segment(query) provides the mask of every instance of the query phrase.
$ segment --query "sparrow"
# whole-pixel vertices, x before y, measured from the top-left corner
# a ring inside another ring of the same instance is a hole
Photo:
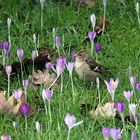
[[[105,67],[95,62],[92,58],[89,53],[84,50],[80,50],[82,51],[79,51],[76,55],[75,65],[74,65],[76,73],[78,74],[79,78],[88,82],[92,82],[96,80],[96,78],[105,73],[111,70],[110,69],[110,68]]]

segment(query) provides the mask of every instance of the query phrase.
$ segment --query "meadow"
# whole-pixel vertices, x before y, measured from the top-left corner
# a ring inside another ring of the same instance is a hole
[[[0,133],[2,140],[6,139],[6,135],[10,136],[12,140],[62,140],[94,140],[113,139],[104,136],[102,128],[110,128],[120,129],[114,135],[114,140],[130,140],[128,139],[136,140],[134,136],[135,134],[138,140],[140,136],[139,128],[140,126],[139,119],[140,119],[139,114],[140,75],[140,65],[140,30],[139,11],[136,7],[136,0],[126,0],[124,5],[119,1],[108,0],[106,4],[106,9],[105,18],[109,24],[102,33],[95,38],[94,43],[99,43],[102,47],[101,51],[98,54],[98,63],[112,68],[112,71],[104,76],[100,77],[100,82],[99,86],[96,81],[92,87],[88,86],[85,81],[79,79],[79,78],[73,69],[72,76],[66,66],[65,69],[62,73],[57,74],[61,80],[59,88],[53,90],[53,96],[49,92],[49,97],[42,94],[43,89],[48,88],[43,84],[36,88],[31,85],[26,88],[21,80],[30,78],[26,71],[18,72],[23,75],[21,77],[18,73],[15,77],[12,73],[7,74],[2,71],[0,73],[0,91],[5,91],[5,95],[8,100],[8,91],[10,96],[11,95],[21,88],[24,92],[27,91],[27,102],[32,108],[29,112],[23,109],[19,111],[16,115],[9,111],[8,113],[4,111],[3,112],[0,106]],[[72,53],[73,51],[77,52],[83,49],[90,53],[91,49],[91,43],[88,37],[88,32],[93,30],[91,19],[91,15],[95,14],[96,20],[96,26],[99,26],[100,18],[104,16],[104,6],[102,0],[98,0],[95,5],[96,6],[90,8],[77,6],[77,2],[73,1],[59,1],[47,0],[41,5],[39,0],[20,1],[16,0],[12,1],[8,0],[4,1],[0,0],[0,41],[2,46],[4,42],[9,41],[9,34],[10,36],[10,56],[9,58],[1,46],[0,51],[0,68],[11,65],[16,61],[21,63],[23,59],[28,58],[33,59],[32,51],[44,47],[61,54],[59,55],[67,58],[66,62],[75,61],[72,57]],[[117,115],[109,118],[96,117],[96,118],[90,116],[89,113],[92,109],[95,110],[99,104],[99,92],[100,95],[101,106],[112,101],[111,97],[104,80],[108,81],[110,78],[119,79],[118,86],[114,89],[115,95],[115,103],[124,101],[125,105],[125,109],[121,112],[116,108]],[[127,117],[130,113],[134,118],[134,122],[123,120],[119,115],[123,113]],[[124,95],[124,91],[130,91],[133,93],[130,101],[127,100]],[[128,106],[131,104],[136,105],[136,110],[131,112],[130,108]],[[18,56],[16,51],[20,48],[23,48],[24,54],[23,57],[20,51]],[[55,57],[50,60],[53,64],[57,63],[58,58]],[[28,69],[31,76],[33,68],[31,64]],[[8,17],[11,21],[9,29],[7,26],[7,21]],[[96,58],[96,53],[93,46],[93,59]],[[60,37],[56,43],[55,41],[55,36]],[[8,87],[8,76],[10,76],[10,83]],[[119,131],[122,138],[117,138]],[[2,107],[2,97],[0,100],[0,104]],[[75,124],[75,120],[80,124]],[[75,116],[69,116],[68,113]],[[136,77],[136,81],[132,78]],[[43,69],[45,71],[45,65]]]

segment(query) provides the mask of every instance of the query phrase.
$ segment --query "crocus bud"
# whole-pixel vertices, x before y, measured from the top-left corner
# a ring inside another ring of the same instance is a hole
[[[30,109],[31,109],[29,104],[27,103],[23,103],[20,108],[20,111],[22,115],[26,117],[27,116],[29,115]]]
[[[99,53],[100,52],[102,48],[100,44],[96,43],[94,46],[94,49],[96,53]]]
[[[2,47],[5,52],[8,50],[9,50],[9,42],[8,41],[4,41],[3,44],[3,46]]]
[[[93,27],[93,31],[94,31],[96,22],[96,19],[95,14],[92,14],[90,17],[91,22]]]
[[[37,39],[36,34],[33,34],[33,42],[36,44]]]
[[[29,85],[29,81],[27,80],[23,80],[23,85],[26,90],[28,86]]]
[[[88,36],[90,40],[90,41],[94,41],[94,40],[96,36],[96,32],[88,32]]]
[[[106,7],[107,1],[108,0],[103,0],[103,4],[105,8]]]
[[[7,24],[9,30],[11,26],[11,17],[8,17],[7,20]]]
[[[36,130],[38,133],[42,131],[41,130],[40,124],[37,120],[35,124],[36,126]]]
[[[59,47],[60,45],[60,37],[58,36],[56,36],[56,46]]]
[[[70,74],[72,74],[72,73],[74,66],[74,62],[68,62],[68,64],[66,64],[66,67]]]
[[[134,130],[131,135],[131,140],[137,140],[136,132]]]
[[[24,54],[24,52],[22,48],[18,48],[20,49],[17,49],[17,55],[20,61],[22,61]]]
[[[34,50],[32,50],[32,60],[34,61],[37,57],[36,51]]]
[[[136,6],[136,11],[138,15],[139,13],[139,3],[137,1]]]
[[[110,129],[108,128],[103,127],[102,129],[102,133],[104,137],[105,138],[109,138],[110,136]]]
[[[6,67],[6,71],[7,75],[10,75],[12,71],[12,69],[11,65],[7,65]]]
[[[51,70],[53,68],[53,64],[50,62],[46,62],[45,67],[47,70]]]
[[[45,0],[40,0],[41,8],[43,10],[45,2]]]

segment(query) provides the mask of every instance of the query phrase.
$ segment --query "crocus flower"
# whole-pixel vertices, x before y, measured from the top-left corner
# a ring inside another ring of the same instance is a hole
[[[11,65],[7,65],[6,67],[6,71],[7,75],[10,75],[12,71],[12,66]]]
[[[3,46],[2,47],[5,52],[8,50],[9,50],[9,43],[10,42],[6,41],[4,43],[3,41]]]
[[[140,83],[137,83],[136,86],[137,90],[140,91]]]
[[[130,99],[132,95],[133,95],[131,91],[124,91],[124,95],[128,102],[130,102]]]
[[[37,57],[37,55],[36,50],[32,50],[32,60],[34,61]]]
[[[125,104],[123,100],[122,102],[118,102],[114,105],[116,105],[116,108],[119,113],[123,113],[125,108]]]
[[[136,132],[134,130],[131,135],[131,140],[137,140]]]
[[[100,52],[102,48],[100,44],[96,43],[94,46],[94,49],[96,53],[99,53]]]
[[[129,79],[132,87],[134,88],[137,82],[137,81],[135,76],[131,76]]]
[[[14,95],[15,99],[19,100],[20,99],[22,94],[22,90],[21,89],[17,89],[19,90],[15,90],[13,93],[13,97]]]
[[[69,115],[71,114],[67,113],[64,120],[66,124],[70,131],[73,127],[74,127],[83,123],[83,121],[80,121],[76,123],[76,119],[74,115]]]
[[[66,60],[65,56],[64,58],[61,57],[57,59],[56,67],[56,71],[58,76],[62,74],[65,68]]]
[[[111,129],[110,130],[110,135],[113,139],[114,140],[122,139],[121,138],[121,129],[117,129],[113,128]]]
[[[8,135],[3,135],[2,137],[1,135],[1,140],[11,140],[11,137]]]
[[[27,88],[29,84],[29,80],[25,79],[27,80],[23,80],[22,83],[25,89],[27,89]]]
[[[70,73],[71,75],[74,67],[74,62],[68,62],[68,64],[66,64],[66,67],[67,69]]]
[[[90,40],[90,41],[94,41],[94,40],[96,36],[96,32],[88,32],[88,36]]]
[[[96,19],[95,14],[92,14],[90,17],[91,22],[93,27],[93,32],[95,27],[96,21]]]
[[[76,51],[72,51],[71,55],[73,60],[74,59],[76,58]]]
[[[111,77],[109,82],[105,80],[104,81],[107,86],[108,91],[110,94],[112,98],[112,101],[114,101],[114,94],[118,85],[119,81],[118,77],[116,80],[112,80],[114,79],[112,78]]]
[[[43,10],[45,2],[45,0],[40,0],[41,8]]]
[[[107,0],[103,0],[103,4],[105,8],[106,6]]]
[[[129,104],[129,109],[131,113],[134,117],[135,120],[136,118],[136,106],[138,105],[134,104]]]
[[[45,67],[47,70],[51,70],[53,68],[53,64],[50,62],[46,62]]]
[[[47,98],[48,102],[50,102],[53,95],[53,91],[49,89],[45,88],[47,89],[43,89],[42,94],[43,101],[44,100],[46,100]]]
[[[102,133],[105,139],[109,138],[110,136],[110,129],[108,128],[103,127],[102,129]]]
[[[27,103],[23,103],[20,108],[20,111],[22,115],[26,117],[27,116],[29,115],[30,109],[31,109],[29,104]]]
[[[40,124],[37,120],[35,124],[36,126],[36,130],[38,133],[42,131],[41,130]]]
[[[58,36],[56,36],[56,46],[59,47],[60,45],[60,37]]]
[[[20,61],[22,61],[24,54],[24,52],[22,48],[18,48],[20,49],[17,49],[17,55]]]

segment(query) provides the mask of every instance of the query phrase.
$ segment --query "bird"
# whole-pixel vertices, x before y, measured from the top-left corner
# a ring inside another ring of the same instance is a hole
[[[112,69],[103,66],[95,62],[87,51],[83,50],[79,51],[76,55],[76,58],[74,66],[74,68],[80,79],[81,79],[88,82],[92,82],[96,81],[96,78],[105,73],[111,70]]]

